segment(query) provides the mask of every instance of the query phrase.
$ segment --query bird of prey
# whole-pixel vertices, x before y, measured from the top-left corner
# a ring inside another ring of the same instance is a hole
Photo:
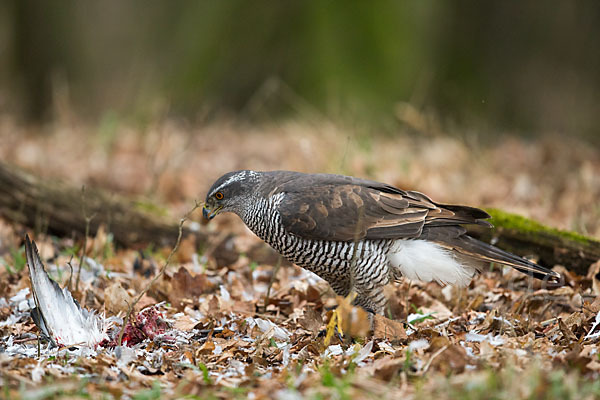
[[[559,279],[560,275],[525,259],[468,236],[463,225],[474,224],[492,227],[486,220],[491,217],[484,211],[473,207],[437,203],[422,193],[404,190],[383,183],[347,176],[328,174],[307,174],[289,171],[274,171],[264,172],[242,170],[228,173],[217,179],[208,192],[203,210],[204,217],[210,219],[222,212],[234,212],[259,237],[293,263],[315,273],[328,282],[336,294],[346,297],[352,290],[357,294],[353,303],[373,313],[383,314],[387,301],[383,289],[385,285],[402,277],[428,282],[432,281],[463,287],[468,285],[482,262],[491,262],[507,265],[541,279]]]

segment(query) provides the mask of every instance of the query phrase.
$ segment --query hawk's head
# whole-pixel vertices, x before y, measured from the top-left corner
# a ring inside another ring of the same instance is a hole
[[[259,173],[251,170],[241,170],[227,173],[219,178],[212,186],[208,192],[203,210],[203,214],[207,219],[211,219],[221,212],[233,212],[239,214],[248,203],[249,198],[255,193],[256,185],[259,179]]]

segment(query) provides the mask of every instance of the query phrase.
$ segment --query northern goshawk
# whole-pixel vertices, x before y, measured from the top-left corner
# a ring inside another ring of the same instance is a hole
[[[220,212],[232,212],[238,215],[254,233],[293,263],[315,273],[327,281],[338,295],[347,296],[353,289],[357,295],[353,303],[373,313],[383,314],[387,301],[383,291],[385,285],[404,276],[410,279],[467,287],[478,268],[477,262],[493,262],[506,265],[539,278],[558,279],[560,275],[525,259],[468,236],[463,224],[474,224],[492,227],[486,220],[490,217],[485,211],[472,207],[437,203],[422,193],[403,190],[387,184],[346,176],[327,174],[307,174],[289,171],[262,172],[244,170],[226,173],[213,184],[207,195],[203,213],[206,218],[211,219]]]

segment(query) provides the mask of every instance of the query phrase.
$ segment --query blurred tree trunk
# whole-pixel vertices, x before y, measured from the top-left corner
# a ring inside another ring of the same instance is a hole
[[[39,122],[48,115],[52,99],[51,77],[52,69],[56,67],[57,60],[61,57],[60,50],[64,50],[65,45],[61,46],[56,45],[57,30],[60,29],[61,21],[55,19],[61,12],[51,12],[41,3],[28,0],[19,1],[13,3],[14,25],[14,73],[20,86],[23,103],[24,115],[27,121]]]
[[[11,221],[19,223],[34,229],[38,232],[42,231],[61,236],[84,235],[89,220],[89,234],[94,236],[100,225],[104,225],[106,229],[114,235],[115,242],[124,246],[132,246],[153,243],[161,245],[174,244],[178,235],[178,225],[161,217],[142,211],[135,202],[101,190],[90,188],[85,190],[54,181],[50,182],[34,176],[16,167],[0,162],[0,215]],[[195,235],[198,245],[207,238],[200,232],[193,232],[185,227],[183,236]]]

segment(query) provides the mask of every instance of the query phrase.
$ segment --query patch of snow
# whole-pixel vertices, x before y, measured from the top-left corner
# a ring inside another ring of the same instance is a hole
[[[31,377],[32,381],[37,383],[41,382],[42,378],[45,374],[44,367],[43,369],[40,362],[38,362],[38,364],[32,369],[31,373]]]
[[[487,337],[487,335],[484,335],[472,332],[470,332],[466,334],[465,339],[468,342],[480,342],[484,341]]]
[[[257,326],[261,331],[269,336],[279,340],[290,341],[290,333],[284,328],[282,328],[273,323],[272,321],[259,318],[254,318],[249,317],[245,320],[249,324],[250,328]]]
[[[469,357],[475,357],[475,355],[473,350],[471,347],[467,346],[465,342],[464,341],[460,341],[459,343],[464,349],[466,353]]]
[[[10,314],[5,321],[0,321],[0,327],[2,327],[16,324],[18,322],[22,319],[21,318],[24,314],[21,313],[20,315],[14,314]]]
[[[323,358],[327,358],[331,356],[335,356],[343,354],[343,350],[340,344],[336,345],[331,345],[327,348],[323,354]]]
[[[27,312],[34,308],[35,306],[33,299],[26,299],[18,303],[17,308],[18,311],[23,312]]]
[[[283,367],[287,367],[289,363],[290,357],[290,352],[291,344],[286,344],[283,348],[282,361]]]
[[[305,397],[298,392],[294,390],[290,389],[284,389],[277,391],[275,394],[275,398],[279,400],[301,400]]]
[[[356,357],[354,357],[353,361],[357,364],[358,364],[368,357],[371,354],[373,346],[373,341],[369,341],[357,354]]]
[[[120,367],[125,367],[135,360],[137,360],[137,355],[135,349],[127,346],[118,346],[114,348],[115,355],[118,359],[117,364]]]
[[[493,346],[498,346],[504,344],[506,340],[499,335],[494,336],[490,334],[484,335],[474,332],[470,332],[465,335],[465,340],[468,342],[479,342],[488,341],[489,344]]]
[[[411,342],[410,343],[408,349],[412,352],[416,350],[429,348],[430,344],[429,343],[426,339],[419,339]]]
[[[524,357],[528,354],[526,350],[522,349],[514,349],[514,354],[518,356],[519,357]]]
[[[392,353],[391,354],[395,353],[395,350],[388,341],[382,341],[378,343],[378,347],[382,350],[388,353]]]
[[[227,302],[229,302],[231,299],[230,293],[228,291],[225,287],[224,285],[220,285],[220,295],[221,299]]]
[[[28,287],[21,290],[16,294],[9,299],[11,303],[16,304],[26,300],[27,296],[30,294],[30,290]]]
[[[215,349],[214,347],[213,352],[214,355],[218,355],[222,354],[223,351],[221,346],[219,345],[215,345]]]
[[[453,296],[452,295],[453,288],[451,285],[447,285],[443,287],[441,291],[444,298],[447,302],[449,302],[451,301]]]
[[[503,317],[496,317],[492,318],[496,321],[499,321],[509,326],[510,327],[514,327],[512,323]]]

